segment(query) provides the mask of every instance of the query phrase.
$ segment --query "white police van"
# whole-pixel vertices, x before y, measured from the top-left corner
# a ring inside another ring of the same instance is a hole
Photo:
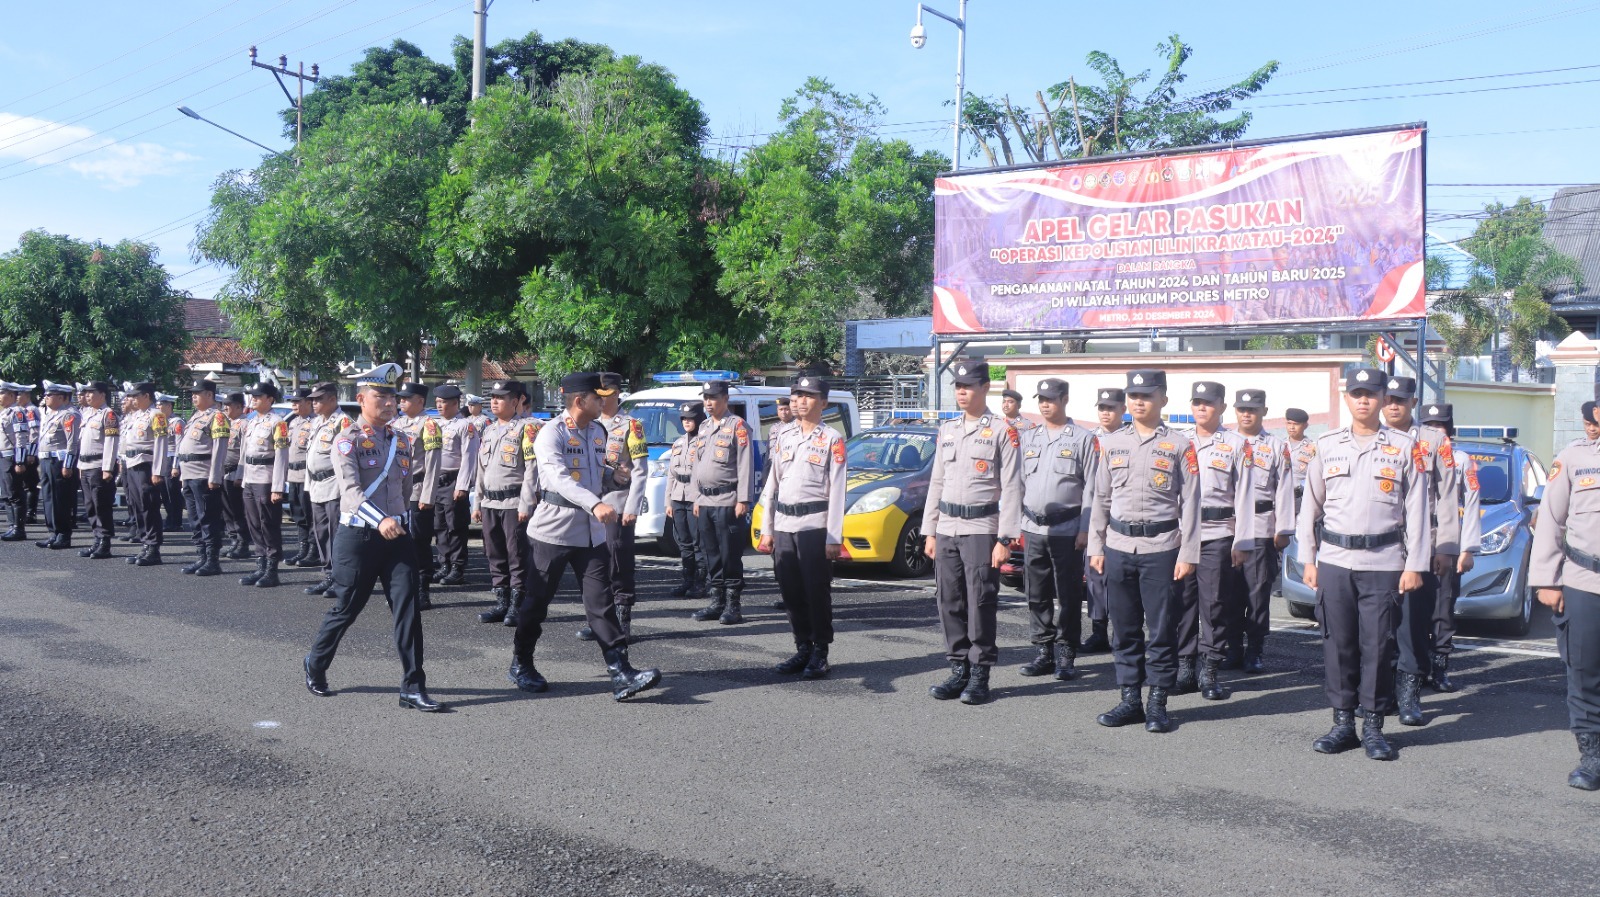
[[[640,421],[649,445],[650,473],[636,526],[636,537],[639,542],[658,541],[661,552],[676,554],[670,523],[665,513],[668,459],[672,443],[683,435],[680,416],[684,403],[701,401],[702,384],[719,380],[729,384],[729,412],[743,418],[757,438],[752,440],[755,473],[758,483],[766,461],[767,439],[773,425],[777,423],[777,399],[791,394],[788,387],[741,385],[737,372],[718,370],[656,372],[651,378],[659,386],[634,392],[623,401],[622,410]],[[849,438],[859,429],[858,407],[854,395],[832,389],[822,420]]]

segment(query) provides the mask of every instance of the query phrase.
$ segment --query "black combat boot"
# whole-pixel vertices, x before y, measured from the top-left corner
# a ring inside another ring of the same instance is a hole
[[[149,545],[141,545],[140,550],[136,555],[133,555],[126,558],[126,563],[130,565],[136,564],[139,559],[145,556],[149,549]]]
[[[162,565],[163,561],[161,557],[159,545],[147,545],[144,552],[134,559],[134,565],[144,567]]]
[[[1145,727],[1148,732],[1157,733],[1163,733],[1170,732],[1172,725],[1167,710],[1168,690],[1157,686],[1152,686],[1149,691],[1148,698],[1145,710],[1146,722]]]
[[[1218,701],[1226,699],[1229,695],[1228,691],[1220,684],[1219,677],[1220,663],[1215,659],[1208,657],[1201,661],[1200,670],[1198,674],[1197,683],[1202,697],[1207,700]]]
[[[266,564],[265,570],[259,578],[254,583],[255,587],[262,588],[276,587],[280,585],[280,581],[278,571],[280,561],[269,559]]]
[[[466,580],[465,569],[465,562],[455,564],[451,565],[449,570],[437,580],[438,584],[448,586],[460,585],[464,584]]]
[[[1108,622],[1104,620],[1092,620],[1091,625],[1091,634],[1079,646],[1079,653],[1086,654],[1103,653],[1112,650],[1107,635]]]
[[[1589,791],[1600,790],[1600,733],[1575,733],[1580,752],[1580,763],[1569,776],[1567,784],[1571,787]]]
[[[727,601],[725,588],[717,588],[707,606],[692,614],[692,619],[696,621],[705,622],[713,620],[718,620],[724,611]]]
[[[938,684],[930,687],[929,692],[932,697],[939,700],[949,700],[959,697],[964,691],[967,686],[970,676],[971,668],[967,661],[951,661],[949,678]]]
[[[1420,703],[1420,676],[1402,671],[1398,671],[1395,684],[1398,709],[1398,719],[1402,725],[1415,727],[1424,725],[1426,721]]]
[[[419,581],[417,603],[419,610],[425,610],[432,609],[433,605],[431,599],[430,584],[419,577]]]
[[[247,540],[237,539],[233,541],[229,550],[224,553],[224,556],[234,560],[246,560],[253,556],[253,547]]]
[[[1263,645],[1260,639],[1253,639],[1247,638],[1243,659],[1243,669],[1245,673],[1253,675],[1264,673],[1265,669],[1263,661]]]
[[[524,597],[524,593],[522,589],[518,588],[512,588],[510,596],[510,602],[504,620],[504,626],[515,628],[518,624],[518,619],[519,609]]]
[[[527,656],[514,656],[513,662],[508,671],[508,679],[520,690],[531,693],[539,693],[548,690],[548,682],[537,670],[533,663],[531,655]]]
[[[206,550],[204,546],[199,546],[194,560],[180,568],[181,573],[188,575],[192,575],[204,564],[206,557]]]
[[[78,555],[83,558],[90,558],[98,549],[101,540],[101,536],[95,535],[92,539],[91,545],[79,550]]]
[[[1075,667],[1076,651],[1072,641],[1061,641],[1056,644],[1054,667],[1055,667],[1055,678],[1060,681],[1068,681],[1077,677],[1077,671]]]
[[[1362,730],[1361,741],[1368,759],[1389,761],[1396,759],[1397,753],[1383,734],[1384,716],[1369,710],[1365,712]]]
[[[741,610],[741,596],[739,592],[730,590],[727,595],[726,606],[718,621],[721,625],[732,625],[744,622]]]
[[[1314,751],[1325,754],[1337,754],[1362,744],[1356,733],[1353,710],[1333,710],[1334,722],[1328,733],[1314,741],[1312,746]]]
[[[990,698],[990,689],[989,685],[991,666],[982,664],[971,666],[971,673],[966,686],[961,693],[960,699],[963,704],[976,705],[987,703]]]
[[[618,604],[616,610],[623,644],[629,644],[632,640],[631,633],[632,611],[632,606]]]
[[[711,594],[711,590],[704,570],[701,570],[697,577],[696,584],[694,589],[688,597],[695,599],[708,598]]]
[[[1054,651],[1051,644],[1039,645],[1038,654],[1034,659],[1019,668],[1019,673],[1026,677],[1035,677],[1049,675],[1055,671]]]
[[[257,558],[257,565],[253,572],[244,576],[239,579],[240,584],[246,586],[254,586],[261,577],[265,575],[268,559],[264,556]]]
[[[99,537],[94,546],[91,553],[87,556],[92,559],[107,559],[112,557],[112,538],[108,535]]]
[[[1197,663],[1195,657],[1179,657],[1177,667],[1177,676],[1176,683],[1170,693],[1181,695],[1192,693],[1197,690]]]
[[[218,555],[219,551],[217,546],[205,546],[200,549],[202,556],[202,564],[193,572],[196,577],[208,577],[220,575],[224,572],[218,563]]]
[[[813,680],[824,678],[830,673],[831,669],[828,661],[829,655],[829,646],[825,644],[818,644],[813,647],[810,659],[802,672],[802,679]]]
[[[649,668],[641,671],[633,668],[629,661],[628,652],[626,646],[616,646],[603,652],[612,683],[614,700],[621,701],[654,687],[662,680],[659,669]]]
[[[575,636],[578,640],[588,642],[596,642],[598,638],[590,626],[586,625],[576,631]]]
[[[22,517],[16,505],[7,503],[7,513],[10,527],[4,534],[0,534],[0,541],[10,542],[25,541],[27,537]]]
[[[680,584],[669,593],[670,598],[688,598],[695,589],[695,575],[689,567],[685,566],[682,572],[682,578]]]
[[[1097,716],[1097,721],[1101,726],[1116,728],[1133,723],[1145,721],[1146,717],[1142,703],[1141,686],[1123,686],[1120,691],[1120,702],[1110,710]]]
[[[510,588],[501,586],[493,588],[492,592],[495,603],[492,608],[479,614],[477,619],[481,623],[499,623],[504,621],[509,610],[510,598]]]
[[[1457,687],[1450,678],[1449,673],[1450,654],[1434,653],[1432,661],[1432,667],[1431,686],[1437,691],[1443,693],[1452,693],[1457,691]]]
[[[324,574],[323,579],[316,583],[303,589],[303,593],[309,595],[325,595],[333,585],[333,578],[330,572]]]
[[[813,650],[812,643],[796,641],[796,653],[792,656],[774,667],[773,672],[782,675],[791,675],[800,673],[806,668]]]
[[[37,548],[46,549],[52,547],[54,542],[59,538],[59,534],[52,533],[44,539],[37,541],[34,543]]]
[[[309,543],[303,534],[299,541],[297,552],[283,561],[282,563],[290,567],[299,566],[300,561],[306,560]]]

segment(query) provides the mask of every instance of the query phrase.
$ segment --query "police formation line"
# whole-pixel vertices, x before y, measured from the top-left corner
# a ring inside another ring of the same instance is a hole
[[[1130,370],[1124,388],[1097,390],[1099,428],[1089,429],[1066,417],[1067,383],[1049,378],[1038,384],[1039,426],[1016,415],[1021,396],[1007,390],[1001,415],[988,410],[988,365],[960,359],[951,366],[960,416],[940,426],[923,524],[950,673],[929,691],[938,700],[986,703],[997,648],[998,571],[1021,536],[1034,657],[1019,673],[1073,680],[1079,650],[1111,650],[1120,697],[1098,723],[1170,731],[1169,695],[1197,692],[1208,701],[1230,697],[1219,670],[1263,671],[1270,595],[1291,534],[1317,601],[1333,727],[1311,746],[1328,755],[1360,746],[1371,759],[1394,759],[1384,720],[1423,725],[1422,686],[1449,692],[1453,600],[1478,548],[1478,482],[1471,457],[1451,444],[1451,406],[1429,405],[1417,421],[1415,382],[1366,367],[1348,373],[1344,399],[1352,425],[1306,440],[1306,413],[1289,408],[1289,439],[1264,432],[1265,391],[1240,389],[1232,402],[1237,428],[1221,427],[1228,401],[1221,383],[1193,384],[1193,436],[1167,427],[1165,372]],[[468,495],[475,495],[495,602],[479,621],[515,627],[508,679],[525,692],[549,688],[533,661],[550,603],[567,568],[578,578],[587,624],[577,635],[599,644],[618,701],[659,684],[659,670],[633,668],[628,653],[634,595],[633,531],[649,461],[641,425],[619,411],[621,377],[579,372],[561,380],[563,411],[548,423],[532,419],[521,383],[495,383],[486,423],[461,414],[457,387],[435,389],[439,418],[424,414],[425,386],[399,383],[400,366],[386,363],[357,377],[359,417],[340,411],[335,383],[312,386],[288,421],[272,413],[277,387],[263,383],[250,390],[258,415],[246,421],[239,393],[217,408],[214,383],[196,382],[194,416],[172,421],[150,383],[127,384],[123,415],[109,410],[110,384],[44,384],[44,411],[27,404],[31,387],[0,382],[0,448],[14,461],[2,483],[14,542],[27,538],[27,470],[39,467],[50,536],[40,547],[69,548],[81,477],[95,542],[82,556],[110,556],[112,467],[120,467],[142,548],[131,564],[160,565],[164,482],[181,482],[198,556],[183,572],[215,576],[219,557],[258,555],[246,585],[273,586],[283,554],[279,502],[287,497],[303,538],[294,564],[324,567],[325,580],[309,589],[334,598],[302,670],[309,692],[333,695],[325,677],[341,638],[381,581],[391,608],[403,674],[399,704],[428,712],[442,709],[425,691],[421,620],[430,581],[463,582]],[[833,639],[830,561],[840,555],[847,466],[843,434],[820,422],[830,389],[823,372],[797,376],[783,422],[772,428],[766,476],[754,471],[750,426],[728,410],[726,383],[711,383],[680,412],[684,432],[665,458],[670,516],[684,564],[675,597],[709,597],[696,621],[742,622],[742,553],[752,503],[766,522],[757,550],[769,553],[797,649],[775,672],[825,678]],[[1600,441],[1582,439],[1560,453],[1539,513],[1530,582],[1556,614],[1581,760],[1568,784],[1600,789],[1600,653],[1578,648],[1600,642],[1600,531],[1580,525],[1600,508]],[[1092,632],[1083,640],[1080,624],[1086,595]],[[431,562],[437,533],[442,573]]]

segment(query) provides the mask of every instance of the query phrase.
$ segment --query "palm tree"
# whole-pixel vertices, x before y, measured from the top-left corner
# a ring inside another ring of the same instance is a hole
[[[1476,355],[1486,342],[1504,340],[1512,366],[1512,379],[1515,383],[1518,369],[1533,369],[1537,359],[1537,342],[1544,337],[1558,338],[1570,332],[1570,326],[1554,312],[1549,299],[1560,290],[1582,281],[1577,261],[1559,252],[1538,233],[1526,233],[1500,241],[1485,241],[1472,274],[1463,288],[1436,298],[1430,322],[1453,355]]]

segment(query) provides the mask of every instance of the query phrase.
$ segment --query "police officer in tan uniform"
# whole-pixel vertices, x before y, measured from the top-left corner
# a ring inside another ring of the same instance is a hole
[[[627,471],[630,478],[628,487],[603,496],[603,500],[622,511],[616,521],[606,525],[611,567],[611,588],[624,638],[631,638],[632,609],[636,599],[636,549],[635,526],[648,474],[648,447],[641,422],[620,410],[623,377],[616,372],[602,372],[602,409],[600,424],[607,430],[607,465]],[[587,626],[577,632],[579,640],[594,641],[593,632]]]
[[[165,514],[164,531],[169,532],[183,532],[185,506],[180,465],[177,456],[176,446],[180,445],[185,435],[186,420],[175,414],[176,395],[157,392],[157,406],[169,422],[171,451],[169,455],[170,465],[163,478],[162,503]]]
[[[706,420],[703,402],[689,402],[680,407],[680,424],[684,432],[670,447],[667,462],[667,514],[671,522],[673,536],[679,550],[682,583],[669,594],[675,598],[700,598],[706,595],[706,566],[699,541],[698,522],[694,513],[696,499],[693,487],[694,443],[698,426]]]
[[[0,541],[26,541],[25,487],[22,478],[33,447],[29,420],[25,407],[19,403],[19,397],[29,387],[9,381],[0,381],[0,457],[0,463],[5,467],[0,472],[0,501],[6,505],[10,527],[4,534],[0,534]]]
[[[1092,569],[1085,563],[1085,588],[1091,627],[1090,635],[1079,645],[1079,654],[1103,653],[1111,650],[1108,634],[1109,615],[1104,572]],[[1098,390],[1096,406],[1098,425],[1091,430],[1097,441],[1123,428],[1126,411],[1125,392],[1120,388],[1105,387]],[[1083,526],[1083,532],[1087,532],[1087,520]],[[1091,480],[1088,485],[1091,489],[1094,484]]]
[[[741,600],[744,583],[742,556],[749,537],[748,513],[756,488],[750,430],[745,420],[729,411],[727,382],[716,381],[704,384],[702,392],[707,415],[693,442],[693,486],[696,496],[695,514],[699,523],[700,544],[707,563],[707,580],[712,592],[709,604],[692,615],[697,621],[717,620],[726,626],[743,622]]]
[[[539,421],[522,415],[523,384],[517,381],[497,381],[488,388],[492,417],[481,431],[477,460],[475,520],[480,521],[495,605],[477,616],[480,623],[517,622],[511,607],[521,605],[523,584],[527,577],[527,539],[525,526],[538,502],[539,484],[533,446],[541,425]]]
[[[1142,369],[1128,371],[1125,395],[1133,421],[1100,441],[1100,456],[1087,550],[1089,568],[1106,575],[1116,679],[1120,688],[1120,703],[1096,719],[1101,726],[1118,727],[1142,720],[1148,732],[1170,732],[1167,699],[1177,680],[1177,618],[1180,588],[1201,558],[1201,497],[1198,460],[1190,438],[1164,424],[1160,413],[1167,403],[1167,376],[1162,370]],[[1141,692],[1147,681],[1150,686],[1147,702]]]
[[[1242,570],[1246,588],[1245,600],[1239,609],[1243,617],[1235,630],[1242,633],[1244,641],[1239,663],[1248,674],[1264,672],[1264,644],[1270,629],[1270,599],[1280,572],[1280,552],[1288,545],[1296,526],[1293,463],[1285,441],[1263,430],[1263,422],[1267,409],[1265,390],[1245,389],[1238,392],[1234,405],[1240,435],[1247,441],[1252,464],[1253,536],[1244,549],[1246,557]],[[1229,660],[1233,660],[1235,643],[1230,647]]]
[[[306,466],[312,428],[316,422],[309,386],[298,388],[292,396],[293,412],[286,421],[290,441],[285,493],[291,519],[296,526],[298,538],[297,553],[286,561],[289,566],[302,567],[323,567],[323,559],[319,556],[316,542],[312,537],[312,509],[306,486]]]
[[[948,678],[930,688],[930,695],[939,700],[959,699],[966,704],[983,704],[990,699],[990,669],[999,657],[996,642],[999,572],[1021,530],[1022,480],[1018,433],[987,407],[990,378],[988,363],[958,358],[949,364],[962,417],[942,422],[920,531],[925,535],[925,553],[934,560],[938,609],[950,670]]]
[[[431,487],[433,472],[439,468],[439,455],[443,447],[443,433],[438,420],[426,414],[427,386],[416,381],[399,384],[396,390],[399,412],[393,423],[394,427],[406,434],[412,443],[415,473],[411,481],[409,525],[412,539],[416,547],[421,571],[419,605],[431,607],[430,584],[438,579],[437,560],[434,549],[435,523],[434,491]]]
[[[197,552],[196,561],[181,568],[183,573],[200,576],[218,575],[222,572],[218,562],[224,534],[222,514],[225,470],[232,427],[226,413],[216,402],[217,385],[212,380],[195,380],[190,390],[195,410],[186,423],[175,454],[192,524],[192,540]]]
[[[131,410],[125,417],[119,429],[120,447],[129,496],[143,547],[139,555],[128,559],[129,564],[148,566],[163,564],[159,550],[163,542],[163,527],[161,521],[161,485],[164,480],[163,471],[169,470],[170,432],[167,418],[154,405],[155,385],[147,381],[130,384]]]
[[[431,489],[435,529],[443,572],[436,581],[442,585],[460,585],[466,582],[467,542],[470,510],[469,495],[473,492],[478,446],[478,423],[461,410],[462,391],[457,386],[446,384],[433,390],[442,442],[434,466],[429,466],[425,489]]]
[[[1004,422],[1018,431],[1019,435],[1037,425],[1021,415],[1021,407],[1023,400],[1021,393],[1012,389],[1004,389],[1002,393],[1001,409]]]
[[[113,509],[115,490],[113,469],[118,455],[120,416],[108,405],[112,390],[110,383],[103,381],[91,381],[79,387],[83,405],[80,443],[79,472],[93,538],[92,546],[79,551],[79,556],[94,559],[111,558],[111,545],[114,535]]]
[[[34,543],[37,547],[55,550],[71,548],[71,534],[75,526],[78,501],[78,458],[80,454],[81,414],[71,402],[75,392],[74,385],[44,380],[43,384],[44,408],[41,418],[37,454],[42,482],[42,496],[45,508],[45,524],[51,534],[50,538]]]
[[[415,547],[405,526],[411,477],[414,471],[410,439],[390,424],[396,412],[395,389],[401,366],[389,362],[357,376],[360,419],[335,439],[334,468],[340,496],[340,525],[334,538],[333,563],[335,581],[329,592],[335,599],[304,662],[305,684],[311,693],[322,698],[333,695],[325,677],[343,635],[365,607],[377,582],[382,582],[393,615],[395,644],[403,670],[398,700],[399,707],[434,713],[445,708],[427,694],[423,660],[422,618],[416,600],[419,574]]]
[[[1298,514],[1304,485],[1306,468],[1316,449],[1316,440],[1307,438],[1306,433],[1309,422],[1309,414],[1302,409],[1292,407],[1285,410],[1286,429],[1287,437],[1285,441],[1290,455],[1294,482],[1293,486],[1296,512]]]
[[[266,588],[279,585],[278,568],[283,556],[282,541],[282,502],[287,480],[289,437],[286,421],[272,410],[273,404],[281,398],[281,392],[274,383],[262,381],[249,388],[256,416],[247,421],[241,436],[243,497],[247,522],[258,559],[255,571],[239,579],[241,585]]]
[[[230,428],[224,463],[223,498],[223,519],[230,543],[223,556],[236,560],[252,558],[254,551],[250,539],[244,504],[242,478],[242,450],[245,426],[245,395],[241,392],[230,392],[224,397],[223,408],[229,420]]]
[[[310,391],[315,417],[307,453],[306,477],[308,497],[312,503],[313,537],[319,544],[318,556],[324,559],[323,577],[321,581],[305,588],[304,593],[311,595],[325,595],[333,585],[332,548],[334,535],[339,525],[339,489],[334,468],[333,454],[336,442],[353,424],[352,418],[340,407],[337,383],[324,381],[313,385]],[[419,577],[418,589],[419,599],[425,594],[426,580]],[[415,460],[416,443],[413,439],[413,464]]]
[[[1417,590],[1430,563],[1431,525],[1428,516],[1428,477],[1420,451],[1408,433],[1382,425],[1380,411],[1385,401],[1388,379],[1380,369],[1361,367],[1347,373],[1344,400],[1353,424],[1321,435],[1309,464],[1296,537],[1305,585],[1317,592],[1316,615],[1322,628],[1327,697],[1333,708],[1334,724],[1328,733],[1314,742],[1313,749],[1321,753],[1338,753],[1361,744],[1370,759],[1391,760],[1397,755],[1383,733],[1384,717],[1395,710],[1395,636],[1403,593]],[[1353,713],[1359,704],[1365,715],[1360,739],[1356,735]]]
[[[1456,687],[1449,677],[1449,661],[1454,649],[1453,640],[1457,628],[1454,613],[1455,604],[1460,592],[1462,574],[1472,570],[1482,547],[1481,497],[1476,463],[1468,452],[1452,442],[1454,468],[1459,474],[1458,498],[1461,510],[1459,552],[1454,568],[1439,575],[1439,584],[1432,623],[1433,651],[1429,685],[1439,692],[1455,692]],[[1454,439],[1453,406],[1449,403],[1431,403],[1421,408],[1422,424],[1442,430],[1449,438]]]
[[[1583,403],[1580,410],[1580,421],[1585,434],[1569,444],[1576,444],[1584,440],[1592,441],[1600,438],[1600,421],[1596,421],[1595,414],[1596,402],[1591,401]]]

